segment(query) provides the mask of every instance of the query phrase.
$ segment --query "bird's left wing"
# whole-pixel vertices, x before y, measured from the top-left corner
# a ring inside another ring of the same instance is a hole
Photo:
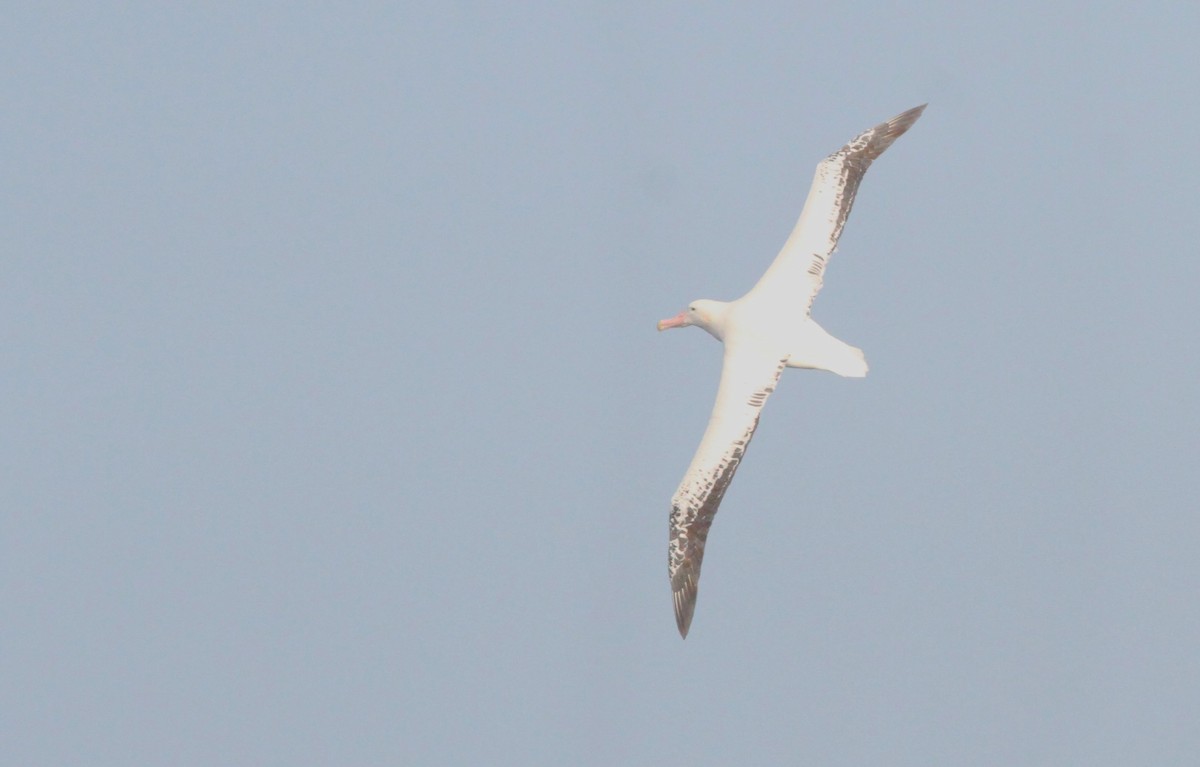
[[[727,344],[717,399],[704,436],[681,483],[673,496],[670,516],[669,571],[677,623],[681,635],[686,638],[694,611],[701,565],[708,532],[721,501],[756,429],[762,407],[773,390],[788,360],[771,357],[754,350],[736,350]]]

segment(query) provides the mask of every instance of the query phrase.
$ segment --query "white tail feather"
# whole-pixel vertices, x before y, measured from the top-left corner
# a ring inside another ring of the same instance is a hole
[[[806,323],[799,344],[795,347],[798,351],[790,355],[787,365],[794,368],[814,369],[828,371],[844,377],[864,378],[869,370],[863,351],[832,336],[810,319]]]

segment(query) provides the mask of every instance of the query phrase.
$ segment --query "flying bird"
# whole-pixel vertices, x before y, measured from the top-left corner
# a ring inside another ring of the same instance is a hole
[[[810,191],[798,221],[774,262],[748,294],[734,301],[696,300],[676,316],[658,322],[658,330],[698,325],[724,344],[723,366],[716,401],[703,438],[671,502],[668,564],[678,630],[685,639],[693,617],[705,544],[713,519],[757,426],[761,410],[774,389],[785,367],[824,370],[846,377],[865,377],[868,367],[862,351],[831,336],[811,318],[811,304],[822,286],[825,268],[836,247],[862,179],[870,164],[915,123],[926,107],[922,104],[862,133],[818,164]]]

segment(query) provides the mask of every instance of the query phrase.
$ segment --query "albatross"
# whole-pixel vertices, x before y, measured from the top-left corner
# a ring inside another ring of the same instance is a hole
[[[921,104],[862,133],[818,164],[812,185],[798,221],[777,257],[752,289],[737,301],[695,300],[681,313],[658,322],[658,331],[696,325],[724,344],[723,364],[715,405],[699,446],[671,502],[668,565],[679,634],[687,636],[694,613],[704,549],[712,521],[756,429],[763,406],[775,388],[785,367],[828,371],[844,377],[864,377],[868,370],[863,351],[831,336],[811,318],[811,306],[823,283],[823,276],[851,210],[858,188],[869,165],[916,122],[926,106]]]

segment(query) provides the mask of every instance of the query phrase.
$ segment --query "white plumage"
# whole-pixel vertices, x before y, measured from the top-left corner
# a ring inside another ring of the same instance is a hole
[[[868,368],[862,351],[833,337],[810,318],[811,303],[822,286],[824,272],[850,212],[859,184],[869,165],[917,120],[924,108],[922,104],[860,134],[817,166],[813,183],[796,226],[773,263],[752,290],[735,302],[697,300],[681,313],[658,324],[659,330],[696,324],[724,343],[724,358],[718,394],[705,434],[672,500],[668,565],[679,632],[686,638],[692,620],[705,543],[715,513],[755,431],[763,405],[773,391],[785,367],[825,370],[847,377],[865,377]]]

